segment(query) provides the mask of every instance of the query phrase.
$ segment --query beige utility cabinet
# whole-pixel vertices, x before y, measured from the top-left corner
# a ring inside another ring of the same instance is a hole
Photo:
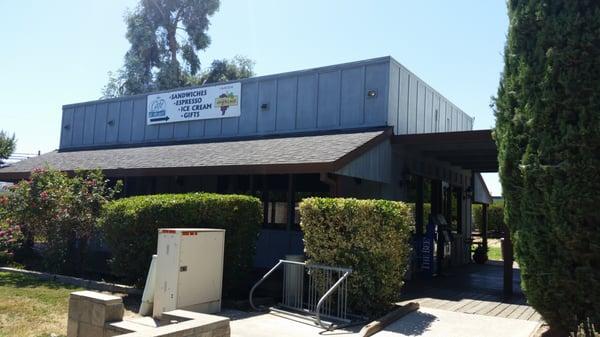
[[[214,313],[220,311],[222,289],[225,230],[218,229],[170,228],[168,229],[159,229],[158,237],[156,271],[156,278],[153,311],[153,317],[159,317],[164,312],[176,309],[182,309],[205,313]]]

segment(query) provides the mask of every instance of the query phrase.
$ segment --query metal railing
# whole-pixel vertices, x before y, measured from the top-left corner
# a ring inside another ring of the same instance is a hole
[[[327,326],[322,318],[337,322],[351,323],[347,309],[348,296],[347,279],[352,272],[350,268],[345,268],[308,264],[301,262],[286,260],[279,260],[279,262],[264,275],[252,288],[249,295],[250,306],[255,310],[260,310],[254,305],[253,296],[255,289],[283,265],[283,276],[282,299],[278,306],[286,309],[303,313],[313,316],[315,323],[324,329],[329,330],[337,326],[332,322]]]

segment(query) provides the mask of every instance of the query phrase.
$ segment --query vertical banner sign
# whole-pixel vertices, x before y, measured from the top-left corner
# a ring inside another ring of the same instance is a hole
[[[147,100],[147,125],[218,118],[236,117],[240,116],[241,92],[241,82],[205,87],[148,95]]]

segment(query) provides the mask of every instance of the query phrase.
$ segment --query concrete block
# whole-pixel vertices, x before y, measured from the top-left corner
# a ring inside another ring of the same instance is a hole
[[[106,305],[105,320],[107,322],[111,322],[120,321],[123,319],[124,313],[124,307],[123,303],[118,303],[116,304],[112,304]]]
[[[80,306],[80,300],[76,298],[70,296],[69,300],[68,315],[69,319],[77,320],[77,322],[80,318],[80,311],[81,313]]]
[[[96,303],[111,304],[122,303],[122,298],[117,296],[105,294],[100,293],[91,291],[80,291],[71,293],[71,298],[75,298],[90,301]]]
[[[76,319],[68,318],[67,333],[67,337],[78,337],[78,333],[79,323]]]
[[[80,337],[104,337],[104,327],[101,327],[95,326],[89,323],[80,322],[79,324],[78,335]]]

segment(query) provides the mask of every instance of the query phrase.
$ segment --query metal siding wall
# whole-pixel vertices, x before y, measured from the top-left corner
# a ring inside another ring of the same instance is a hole
[[[276,122],[276,130],[280,131],[291,130],[295,129],[296,113],[296,104],[297,82],[297,77],[289,77],[289,78],[278,79]]]
[[[426,91],[425,104],[425,108],[424,121],[425,119],[424,128],[424,132],[427,133],[431,133],[432,131],[433,119],[433,93],[431,89],[427,87]]]
[[[83,144],[83,139],[85,111],[85,106],[79,106],[75,108],[73,115],[72,132],[72,145],[79,145]]]
[[[99,103],[101,104],[96,105],[95,119],[94,134],[94,143],[104,143],[106,140],[107,117],[108,113],[108,104],[104,103]]]
[[[403,68],[400,68],[400,89],[398,97],[399,112],[398,119],[397,130],[396,134],[406,134],[408,131],[408,122],[409,100],[409,74],[407,70]]]
[[[388,106],[388,125],[393,125],[396,132],[398,127],[399,109],[399,96],[400,72],[400,68],[390,64],[390,73],[389,90],[390,92]]]
[[[391,183],[391,176],[392,154],[391,146],[389,141],[386,141],[379,144],[370,150],[360,156],[336,172],[338,174],[346,176],[370,180],[380,182],[387,183]]]
[[[440,107],[440,96],[437,94],[435,94],[434,99],[434,107],[433,105],[434,110],[433,131],[434,132],[440,132],[440,118],[441,114]]]
[[[94,140],[94,132],[95,116],[94,116],[96,105],[85,106],[84,113],[84,120],[83,143],[85,145],[89,145],[93,144]]]
[[[116,143],[118,138],[118,130],[119,112],[120,102],[112,102],[108,104],[108,109],[106,135],[105,139],[106,143],[111,144]],[[111,125],[107,123],[113,124]]]
[[[386,63],[379,64],[367,65],[365,71],[365,85],[366,91],[371,90],[375,90],[378,94],[374,97],[366,97],[365,102],[365,123],[371,125],[375,124],[386,125],[387,111],[389,74],[389,64]],[[362,95],[366,95],[365,91]]]
[[[61,128],[61,132],[60,147],[69,147],[72,143],[73,118],[74,109],[72,108],[67,108],[63,110]]]
[[[365,98],[364,91],[365,93],[364,72],[364,67],[342,70],[341,89],[341,126],[357,126],[363,124],[365,119],[364,110]]]
[[[422,82],[418,81],[417,86],[417,114],[415,118],[416,120],[416,133],[424,133],[425,111],[425,104],[426,90],[425,86]]]
[[[118,143],[129,143],[131,139],[131,135],[132,119],[133,115],[132,110],[132,100],[125,100],[120,103],[119,111],[118,130]]]
[[[337,71],[324,73],[319,74],[317,120],[317,128],[327,128],[339,126],[339,121],[340,103],[339,99],[340,95],[340,81],[339,83],[340,73]]]
[[[401,65],[392,60],[390,76],[396,76],[398,72],[394,69],[399,69],[399,84],[397,88],[392,78],[389,85],[390,93],[389,106],[391,110],[388,120],[388,125],[393,125],[395,134],[410,134],[436,132],[443,132],[467,130],[472,129],[471,117],[453,105],[441,95]],[[396,109],[395,99],[398,101]],[[393,115],[397,110],[397,116]],[[436,110],[438,111],[436,119]]]
[[[242,80],[241,117],[214,119],[146,126],[146,96],[125,97],[110,101],[98,101],[64,106],[62,126],[70,125],[69,129],[61,130],[61,148],[89,147],[116,144],[134,144],[188,140],[273,134],[300,131],[336,130],[344,128],[386,126],[389,118],[403,118],[402,125],[406,126],[407,104],[398,97],[399,91],[407,97],[409,89],[407,85],[399,85],[401,80],[408,82],[408,72],[401,73],[397,67],[394,71],[394,79],[390,78],[390,58],[382,58],[366,61],[277,75]],[[390,82],[394,83],[394,99],[390,95],[389,88]],[[368,98],[367,90],[376,90],[377,96]],[[264,103],[268,105],[267,110],[259,107]]]
[[[259,82],[259,102],[258,113],[258,133],[267,133],[275,130],[276,114],[277,107],[276,103],[277,91],[277,80],[271,80],[269,81],[265,81]],[[259,106],[263,104],[267,104],[267,109],[263,109]]]
[[[138,98],[133,101],[133,110],[131,134],[131,140],[135,142],[142,142],[145,136],[146,116],[146,98]]]
[[[316,127],[317,123],[317,117],[316,112],[318,83],[316,74],[311,74],[298,77],[297,107],[297,120],[296,124],[298,129],[312,129]]]
[[[416,133],[416,123],[418,99],[418,91],[417,80],[414,75],[410,74],[409,77],[409,99],[407,125],[408,125],[407,129],[407,133],[412,134]]]
[[[241,112],[239,126],[239,132],[243,134],[250,134],[255,133],[257,129],[258,107],[259,106],[258,99],[258,85],[257,81],[252,83],[247,83],[242,86],[241,93]],[[205,136],[202,134],[195,136],[199,138]],[[190,122],[192,123],[205,122],[203,121]]]

